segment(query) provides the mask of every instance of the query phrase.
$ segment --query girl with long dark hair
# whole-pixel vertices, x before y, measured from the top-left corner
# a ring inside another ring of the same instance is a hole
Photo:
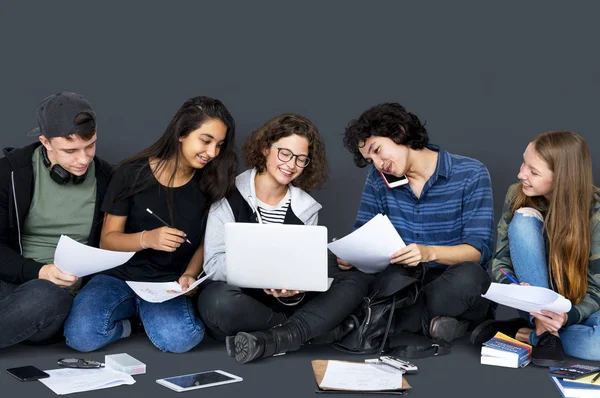
[[[237,165],[234,145],[235,121],[221,101],[206,97],[195,97],[185,102],[176,113],[162,136],[150,147],[120,164],[111,182],[102,207],[105,217],[100,244],[100,248],[118,251],[136,251],[135,255],[125,264],[93,277],[76,298],[65,326],[66,343],[74,349],[86,352],[96,350],[121,338],[127,337],[139,327],[138,318],[153,344],[163,352],[185,352],[197,345],[203,339],[204,327],[196,312],[190,296],[192,292],[161,303],[146,302],[135,294],[126,281],[162,282],[178,281],[184,291],[198,278],[202,269],[204,232],[209,206],[225,197],[233,189]],[[158,218],[150,215],[147,208],[170,225],[166,227]]]

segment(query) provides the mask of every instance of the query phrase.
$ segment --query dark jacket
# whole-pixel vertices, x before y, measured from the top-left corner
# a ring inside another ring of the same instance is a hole
[[[39,142],[20,148],[4,148],[5,157],[0,159],[0,275],[0,279],[7,282],[18,284],[38,278],[39,270],[44,264],[22,257],[21,233],[32,201],[34,184],[32,158],[34,150],[41,144]],[[88,244],[98,247],[103,218],[100,209],[101,204],[112,174],[112,166],[99,158],[94,157],[97,189],[94,218],[91,229]]]

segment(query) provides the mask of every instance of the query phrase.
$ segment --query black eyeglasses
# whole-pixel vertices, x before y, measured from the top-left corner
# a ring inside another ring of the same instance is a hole
[[[277,155],[279,160],[284,162],[288,162],[294,157],[296,157],[295,163],[298,167],[303,168],[307,167],[311,159],[306,155],[296,155],[290,150],[286,148],[282,148],[272,144],[278,151]]]

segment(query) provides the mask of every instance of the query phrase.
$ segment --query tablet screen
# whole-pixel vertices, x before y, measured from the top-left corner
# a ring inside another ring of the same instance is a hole
[[[216,383],[233,380],[237,380],[236,379],[218,372],[212,371],[207,372],[182,376],[179,376],[163,379],[182,388],[186,388]]]

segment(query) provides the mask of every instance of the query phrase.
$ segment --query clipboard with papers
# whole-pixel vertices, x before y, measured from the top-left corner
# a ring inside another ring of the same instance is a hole
[[[403,376],[403,372],[399,371],[382,370],[382,365],[378,365],[364,362],[355,362],[332,360],[314,360],[311,362],[318,389],[316,392],[321,393],[366,393],[385,394],[406,395],[407,391],[412,388]],[[383,365],[387,370],[388,366]]]

